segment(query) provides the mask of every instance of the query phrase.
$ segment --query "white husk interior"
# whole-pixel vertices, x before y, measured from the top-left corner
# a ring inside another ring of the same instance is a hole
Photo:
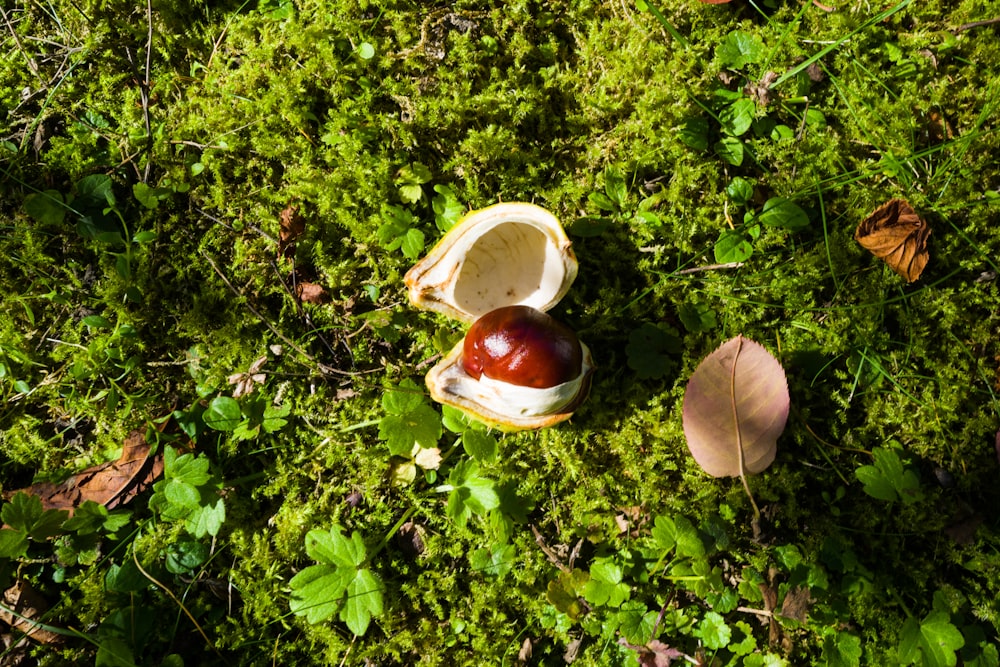
[[[410,298],[415,305],[440,311],[467,322],[501,306],[526,305],[545,311],[552,307],[565,294],[577,273],[576,261],[570,248],[570,243],[557,219],[542,208],[529,204],[497,204],[471,214],[452,229],[407,275]]]

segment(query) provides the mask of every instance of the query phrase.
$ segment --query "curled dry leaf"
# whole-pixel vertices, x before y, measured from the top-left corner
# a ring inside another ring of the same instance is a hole
[[[917,281],[929,259],[927,240],[931,233],[930,227],[926,223],[904,199],[893,199],[878,208],[860,223],[855,233],[855,239],[865,248],[884,261],[896,273],[909,282]]]
[[[295,250],[295,241],[305,232],[305,219],[299,214],[297,206],[291,205],[280,212],[280,227],[278,249],[278,254],[280,258],[290,259],[294,256]]]
[[[779,362],[762,345],[738,335],[725,343],[701,362],[688,382],[683,405],[683,426],[688,446],[697,463],[713,477],[737,476],[760,473],[774,461],[777,439],[784,429],[790,405],[786,376]]]
[[[0,607],[0,621],[23,633],[35,641],[45,644],[56,644],[64,642],[62,636],[43,627],[40,620],[49,608],[48,602],[25,580],[18,580],[0,596],[2,603]]]

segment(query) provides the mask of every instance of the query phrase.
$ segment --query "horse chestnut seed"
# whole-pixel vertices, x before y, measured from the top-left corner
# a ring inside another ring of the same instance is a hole
[[[540,310],[527,306],[518,305],[498,308],[483,315],[472,325],[464,340],[462,364],[466,372],[477,380],[484,374],[491,379],[523,387],[548,388],[573,380],[580,375],[582,367],[582,347],[577,337],[571,329]]]

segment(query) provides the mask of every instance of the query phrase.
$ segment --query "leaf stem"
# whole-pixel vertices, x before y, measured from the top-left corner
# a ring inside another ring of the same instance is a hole
[[[742,436],[738,414],[736,396],[736,370],[744,338],[740,335],[731,371],[730,390],[732,412],[735,428],[739,467],[739,475],[745,491],[753,508],[754,516],[752,524],[755,538],[758,534],[761,514],[752,494],[746,477],[744,452],[742,440]]]

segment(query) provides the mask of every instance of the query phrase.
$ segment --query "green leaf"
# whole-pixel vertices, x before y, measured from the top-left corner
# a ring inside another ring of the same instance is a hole
[[[583,597],[594,606],[620,607],[630,596],[630,586],[622,582],[624,573],[621,566],[616,563],[610,558],[596,558],[590,567],[590,579],[583,589]]]
[[[440,231],[446,232],[452,228],[465,213],[465,206],[459,201],[456,193],[450,186],[439,184],[432,189],[437,193],[432,200],[432,207],[435,217],[435,223]]]
[[[110,206],[114,206],[116,202],[113,192],[113,183],[111,178],[104,174],[94,174],[84,177],[76,182],[76,186],[77,196],[88,204],[102,206],[106,204]]]
[[[624,603],[621,610],[617,615],[622,636],[631,644],[638,645],[646,645],[652,638],[652,633],[658,615],[658,611],[647,611],[645,603],[637,601]]]
[[[402,239],[400,247],[405,257],[411,260],[417,260],[423,252],[425,245],[425,236],[420,230],[413,228],[407,230]]]
[[[361,42],[358,46],[356,50],[358,57],[364,60],[370,60],[375,56],[376,50],[372,44],[368,42]]]
[[[781,197],[768,199],[757,219],[761,224],[771,227],[778,227],[793,230],[801,229],[809,225],[809,218],[803,209],[790,200]]]
[[[136,566],[131,558],[123,559],[122,565],[112,564],[105,575],[105,586],[109,591],[125,593],[136,592],[143,590],[152,584]]]
[[[388,414],[379,421],[379,438],[386,442],[391,455],[404,457],[408,457],[415,444],[425,448],[435,447],[443,432],[441,417],[427,402],[422,392],[411,379],[401,382],[398,389],[390,389],[382,397],[382,407]]]
[[[82,319],[83,323],[90,328],[103,329],[110,329],[114,327],[111,321],[105,317],[98,315],[88,315]]]
[[[469,519],[473,515],[483,516],[490,510],[499,506],[500,499],[495,487],[494,481],[480,476],[477,462],[470,460],[463,460],[454,467],[449,475],[448,480],[450,487],[447,509],[448,516],[458,525],[464,527]]]
[[[737,30],[732,32],[716,47],[715,55],[721,66],[733,69],[740,69],[749,64],[760,62],[764,55],[764,46],[760,38],[741,31]]]
[[[900,632],[899,657],[901,664],[906,665],[921,661],[925,667],[954,667],[957,663],[956,651],[964,645],[965,641],[960,631],[951,623],[948,612],[937,610],[927,615],[921,622],[912,617],[905,622]]]
[[[55,190],[46,190],[40,193],[34,193],[27,196],[24,201],[25,212],[31,217],[42,224],[53,225],[61,224],[65,218],[67,208],[62,194]]]
[[[305,616],[307,621],[312,624],[328,620],[342,608],[344,594],[357,572],[354,568],[341,568],[328,564],[318,564],[306,567],[292,578],[289,583],[292,593],[289,606],[293,614]]]
[[[473,571],[480,572],[486,576],[502,578],[510,571],[517,558],[517,551],[513,544],[500,544],[492,547],[492,549],[480,548],[472,552],[469,557],[471,567]]]
[[[216,494],[214,498],[207,502],[203,499],[201,504],[188,515],[185,521],[185,529],[194,536],[199,538],[207,535],[215,537],[218,533],[225,520],[225,511],[224,498],[220,495]]]
[[[714,145],[715,152],[728,163],[735,166],[740,166],[744,159],[745,150],[743,142],[739,139],[735,137],[724,137]]]
[[[26,554],[29,546],[26,533],[22,531],[6,528],[0,529],[0,558],[18,558]]]
[[[708,120],[702,117],[696,117],[686,120],[679,133],[679,139],[687,146],[694,149],[703,151],[708,149],[709,125]]]
[[[845,632],[834,632],[829,634],[824,638],[822,655],[827,667],[859,667],[862,654],[861,640],[858,636]]]
[[[604,173],[605,185],[605,192],[609,201],[613,204],[615,208],[620,209],[624,206],[627,195],[627,185],[623,174],[620,169],[609,165],[605,169]]]
[[[328,531],[316,529],[307,532],[305,543],[306,552],[310,557],[319,562],[344,567],[358,567],[364,563],[367,551],[362,536],[357,532],[352,533],[350,539],[344,535],[340,526],[334,526]]]
[[[239,404],[235,399],[225,396],[216,396],[209,404],[202,416],[203,421],[207,427],[221,431],[233,431],[242,420],[242,413]]]
[[[42,515],[43,509],[40,498],[22,491],[16,494],[5,504],[0,509],[0,520],[12,528],[21,531],[26,534],[31,530],[34,524]]]
[[[199,506],[201,499],[201,495],[198,489],[184,481],[176,479],[168,480],[163,488],[163,492],[167,502],[174,506],[193,509]]]
[[[923,496],[917,475],[912,469],[905,468],[897,453],[894,449],[875,447],[872,452],[874,460],[874,465],[861,466],[855,470],[856,477],[862,482],[865,493],[878,499],[889,501],[901,500],[907,504],[919,501]]]
[[[727,195],[733,203],[742,206],[747,204],[753,196],[753,184],[748,179],[741,177],[734,177],[725,190]]]
[[[489,463],[494,462],[497,458],[497,441],[492,435],[481,430],[475,429],[467,429],[462,436],[462,442],[464,451],[475,460],[484,463]]]
[[[357,570],[354,577],[348,584],[345,601],[339,617],[356,636],[364,636],[372,617],[380,615],[383,611],[382,584],[378,577],[366,568]]]
[[[672,518],[659,514],[654,520],[654,525],[651,534],[658,548],[665,550],[675,549],[678,556],[698,559],[704,557],[706,552],[705,547],[696,527],[685,517],[681,515]]]
[[[629,333],[629,341],[626,347],[627,362],[629,367],[634,370],[640,379],[659,379],[668,373],[675,363],[673,357],[681,353],[681,342],[677,331],[670,327],[661,327],[649,322],[645,324]]]
[[[678,308],[678,315],[685,328],[692,333],[699,333],[709,331],[713,329],[717,326],[717,314],[711,307],[704,303],[697,302],[681,304]]]
[[[94,667],[135,667],[134,655],[131,649],[124,640],[113,636],[105,636],[100,638],[98,649],[95,659]]]
[[[753,101],[744,97],[723,108],[719,115],[720,120],[722,127],[722,131],[732,136],[740,136],[746,133],[750,128],[753,122],[756,110],[756,107]]]
[[[152,187],[144,183],[140,182],[132,185],[132,191],[135,198],[147,209],[155,209],[162,200],[169,198],[173,193],[173,189],[162,187]]]
[[[210,463],[204,455],[189,453],[178,456],[175,448],[169,447],[164,450],[164,477],[168,480],[179,480],[196,487],[204,485],[211,477],[209,470]]]
[[[712,650],[718,650],[724,648],[729,644],[731,637],[731,630],[721,615],[713,611],[709,611],[705,615],[693,634],[702,640],[703,644],[708,648]]]

